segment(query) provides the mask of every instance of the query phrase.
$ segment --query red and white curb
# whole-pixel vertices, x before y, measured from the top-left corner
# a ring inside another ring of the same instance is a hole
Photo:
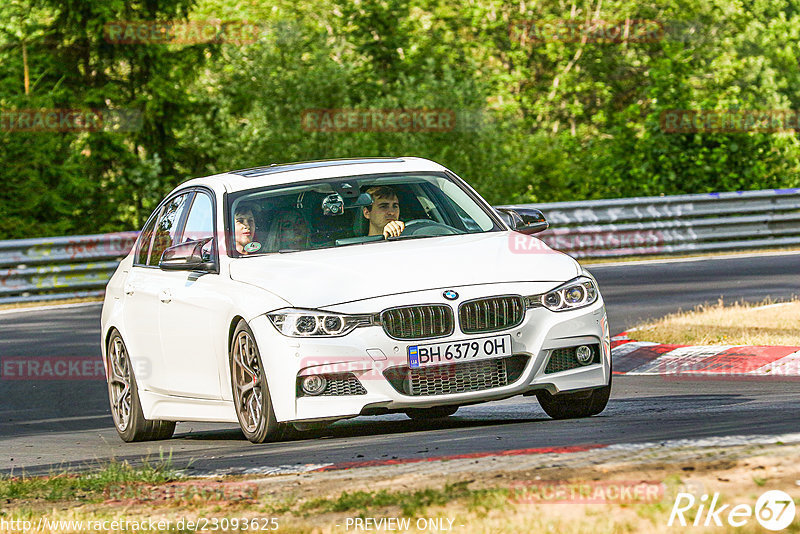
[[[744,346],[738,345],[692,346],[635,341],[629,338],[628,333],[624,332],[611,339],[614,374],[637,375],[674,375],[707,377],[761,377],[794,378],[800,377],[800,346]]]

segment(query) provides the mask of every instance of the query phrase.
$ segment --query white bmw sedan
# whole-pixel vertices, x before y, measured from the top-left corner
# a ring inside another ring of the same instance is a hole
[[[102,345],[111,409],[118,433],[125,442],[171,438],[177,421],[236,422],[252,443],[280,439],[290,427],[301,429],[357,416],[403,412],[413,419],[450,416],[461,406],[522,395],[535,397],[552,418],[588,417],[604,410],[612,387],[609,333],[604,305],[594,278],[569,256],[552,250],[531,235],[548,227],[538,210],[494,209],[466,183],[443,166],[418,157],[319,161],[254,168],[186,181],[168,195],[148,219],[135,246],[108,283],[102,314]]]

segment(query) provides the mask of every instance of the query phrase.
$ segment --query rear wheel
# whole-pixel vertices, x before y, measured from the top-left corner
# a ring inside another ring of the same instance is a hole
[[[169,421],[149,420],[144,417],[142,410],[135,378],[125,344],[118,331],[115,330],[110,337],[107,349],[109,370],[108,387],[110,407],[117,432],[124,441],[131,442],[169,439],[174,434],[175,422]]]
[[[262,443],[266,441],[277,441],[284,438],[288,431],[288,425],[277,421],[274,412],[260,354],[252,332],[245,321],[241,319],[235,330],[230,351],[231,373],[234,402],[237,416],[242,430],[248,440],[254,443]]]
[[[424,408],[419,408],[409,409],[405,411],[406,415],[413,420],[424,420],[444,418],[455,414],[459,407],[457,406],[438,406],[440,407]]]

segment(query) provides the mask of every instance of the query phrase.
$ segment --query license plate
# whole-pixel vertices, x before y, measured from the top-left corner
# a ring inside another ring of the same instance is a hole
[[[408,360],[410,368],[416,368],[469,361],[498,358],[511,355],[511,334],[464,340],[440,343],[408,346]]]

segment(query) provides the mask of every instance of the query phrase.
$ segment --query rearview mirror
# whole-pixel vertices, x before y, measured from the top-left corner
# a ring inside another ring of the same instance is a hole
[[[214,262],[210,260],[210,254],[206,253],[204,256],[203,247],[213,238],[208,238],[199,240],[189,241],[168,248],[163,252],[158,266],[163,270],[194,271],[213,271],[215,268]]]
[[[544,214],[538,209],[526,208],[495,208],[512,230],[525,234],[531,234],[540,232],[547,229],[549,225],[545,218]]]
[[[343,215],[345,209],[350,209],[369,206],[372,204],[373,200],[370,194],[366,193],[362,193],[356,197],[343,198],[339,193],[334,193],[326,196],[322,203],[322,211],[325,216],[330,216]]]

